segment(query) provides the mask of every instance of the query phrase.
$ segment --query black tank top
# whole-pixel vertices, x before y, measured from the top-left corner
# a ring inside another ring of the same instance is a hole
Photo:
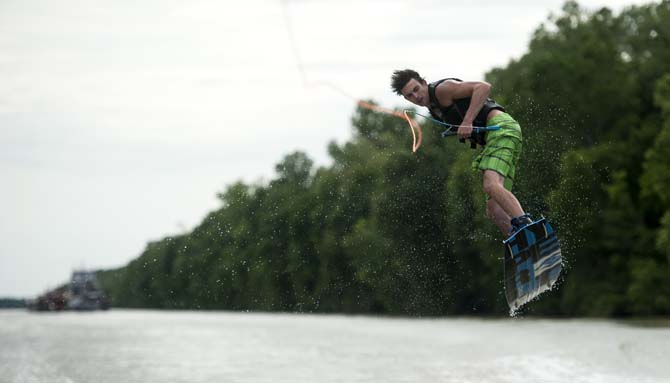
[[[429,111],[433,117],[441,121],[454,125],[460,125],[470,105],[471,98],[467,98],[455,99],[453,103],[446,107],[440,105],[435,93],[436,87],[441,83],[447,80],[453,80],[462,82],[462,80],[455,78],[446,78],[429,84],[429,94],[430,104]],[[502,106],[498,104],[491,98],[487,98],[481,109],[477,114],[472,125],[482,127],[486,126],[486,120],[490,111],[495,109],[497,110],[506,111]],[[484,146],[486,143],[485,139],[486,131],[482,131],[478,134],[474,134],[469,138],[473,145],[478,144]]]

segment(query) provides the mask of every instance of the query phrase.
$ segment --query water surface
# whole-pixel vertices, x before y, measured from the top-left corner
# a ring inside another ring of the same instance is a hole
[[[111,383],[218,382],[538,382],[670,382],[670,329],[665,322],[648,326],[612,321],[508,319],[484,320],[467,318],[447,319],[403,319],[355,316],[125,310],[84,313],[32,313],[20,310],[0,310],[0,382],[25,383],[107,382]]]

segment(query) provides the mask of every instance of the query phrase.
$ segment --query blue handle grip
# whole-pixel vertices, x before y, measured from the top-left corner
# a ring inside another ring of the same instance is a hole
[[[474,127],[472,133],[478,133],[481,131],[496,131],[502,128],[498,125],[491,125],[493,126],[481,127]],[[451,130],[454,129],[450,127],[450,128],[441,133],[443,137],[445,137],[455,135],[457,134],[457,131]]]

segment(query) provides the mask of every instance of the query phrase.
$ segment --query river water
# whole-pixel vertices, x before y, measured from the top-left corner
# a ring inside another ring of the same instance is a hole
[[[112,383],[221,382],[571,382],[670,382],[670,327],[626,322],[580,320],[494,319],[406,319],[360,316],[123,310],[82,313],[32,313],[20,310],[0,310],[0,383],[69,383],[108,382]]]

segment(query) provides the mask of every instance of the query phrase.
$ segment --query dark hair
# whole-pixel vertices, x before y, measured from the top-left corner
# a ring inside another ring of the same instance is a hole
[[[391,87],[398,95],[402,95],[402,89],[411,79],[415,79],[420,82],[426,82],[419,74],[419,73],[411,69],[405,69],[403,70],[398,70],[394,71],[391,80]]]

